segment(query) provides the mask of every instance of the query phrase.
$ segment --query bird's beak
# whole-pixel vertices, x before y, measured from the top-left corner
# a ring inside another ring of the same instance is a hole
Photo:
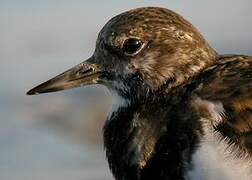
[[[84,62],[77,65],[63,73],[39,85],[27,92],[27,95],[31,95],[43,93],[53,92],[72,88],[87,85],[93,84],[97,84],[99,79],[99,77],[102,73],[102,71],[99,65],[92,63],[93,61],[93,57],[91,57],[91,58]]]

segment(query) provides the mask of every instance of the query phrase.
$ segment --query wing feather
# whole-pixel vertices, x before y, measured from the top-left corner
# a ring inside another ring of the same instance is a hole
[[[217,64],[210,71],[210,73],[205,73],[205,76],[200,88],[198,88],[196,92],[197,96],[201,98],[210,102],[218,102],[222,103],[224,110],[225,116],[222,116],[222,121],[215,125],[215,130],[222,134],[224,138],[228,138],[230,141],[230,143],[234,143],[238,145],[241,149],[247,152],[252,156],[252,57],[246,56],[234,55],[232,56],[221,56]]]

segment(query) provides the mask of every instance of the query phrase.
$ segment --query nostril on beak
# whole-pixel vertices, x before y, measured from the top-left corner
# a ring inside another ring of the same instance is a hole
[[[79,74],[87,74],[94,71],[94,68],[91,68],[87,69],[86,71],[86,69],[79,72]]]

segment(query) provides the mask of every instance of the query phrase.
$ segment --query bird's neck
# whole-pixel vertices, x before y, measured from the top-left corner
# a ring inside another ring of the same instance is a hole
[[[198,143],[199,139],[198,135],[200,130],[200,126],[189,107],[188,93],[183,91],[174,93],[168,97],[166,96],[157,96],[153,95],[141,103],[127,103],[127,105],[119,107],[116,112],[115,110],[106,122],[104,128],[104,139],[107,156],[110,166],[114,175],[117,180],[133,180],[154,179],[158,180],[171,179],[183,179],[188,167],[190,166],[191,156]]]

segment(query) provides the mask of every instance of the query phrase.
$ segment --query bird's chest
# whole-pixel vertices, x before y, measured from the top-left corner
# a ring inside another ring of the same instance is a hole
[[[155,179],[159,180],[174,179],[180,179],[182,180],[187,169],[188,162],[195,147],[198,141],[199,127],[194,117],[187,108],[186,104],[181,105],[174,107],[169,104],[170,101],[152,101],[138,106],[134,106],[122,107],[111,114],[104,127],[104,138],[107,156],[112,172],[117,180],[130,180]]]
[[[120,179],[125,176],[125,179],[140,179],[141,174],[141,170],[145,167],[147,163],[154,153],[154,149],[158,140],[162,134],[166,131],[166,112],[160,112],[160,110],[154,111],[154,104],[150,104],[143,107],[122,107],[117,110],[110,115],[104,127],[104,137],[105,145],[107,152],[107,157],[112,171],[115,175],[121,176],[115,178]]]

